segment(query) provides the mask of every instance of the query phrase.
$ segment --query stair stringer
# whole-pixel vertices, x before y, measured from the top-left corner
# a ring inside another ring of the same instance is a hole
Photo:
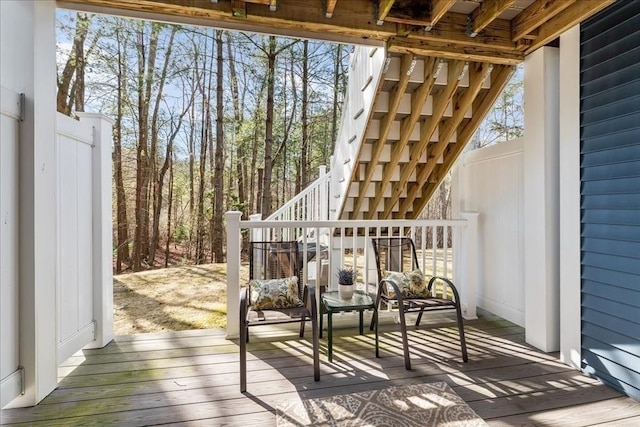
[[[349,186],[358,163],[357,159],[374,106],[382,77],[387,53],[383,47],[356,46],[351,58],[349,69],[349,77],[340,125],[330,169],[332,171],[331,178],[329,207],[329,219],[334,220],[338,219],[343,209],[347,196]]]

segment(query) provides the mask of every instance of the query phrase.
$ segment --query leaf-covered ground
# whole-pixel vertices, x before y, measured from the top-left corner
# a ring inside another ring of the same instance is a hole
[[[172,331],[195,329],[222,328],[226,327],[226,264],[208,264],[177,267],[114,276],[114,334],[121,335],[172,330]]]

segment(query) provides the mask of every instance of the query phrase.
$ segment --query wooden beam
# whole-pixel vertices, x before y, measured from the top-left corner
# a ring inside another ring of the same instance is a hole
[[[246,18],[247,14],[245,1],[237,0],[232,0],[232,15],[235,17],[242,18]]]
[[[378,2],[377,25],[382,25],[384,22],[395,1],[396,0],[379,0]]]
[[[440,92],[434,95],[433,106],[431,117],[425,120],[421,123],[420,134],[420,140],[411,147],[410,161],[401,169],[399,181],[394,184],[390,198],[386,199],[382,217],[387,219],[390,215],[393,207],[407,184],[409,177],[414,170],[419,161],[421,153],[426,149],[431,137],[443,115],[449,103],[452,99],[458,87],[460,80],[459,78],[463,72],[465,63],[464,61],[455,61],[448,63],[447,85],[440,90]],[[391,177],[394,171],[398,166],[401,154],[401,150],[394,150],[394,156],[389,164],[386,165],[382,183],[380,190],[382,190],[389,184]],[[383,195],[382,191],[377,192],[373,208],[375,210]]]
[[[401,59],[400,73],[398,82],[389,94],[388,111],[380,122],[379,137],[377,141],[373,144],[370,162],[366,166],[365,178],[360,183],[358,196],[354,202],[352,217],[359,212],[365,197],[364,195],[372,179],[388,137],[391,126],[395,119],[396,114],[407,87],[415,59],[413,55],[405,54]]]
[[[579,0],[539,27],[538,37],[533,41],[531,45],[524,53],[528,54],[547,44],[558,37],[567,30],[593,15],[616,1],[616,0]]]
[[[455,161],[471,138],[476,130],[503,90],[515,68],[510,66],[499,66],[494,66],[491,76],[491,87],[485,93],[481,93],[474,102],[472,118],[464,124],[458,132],[455,144],[449,144],[443,163],[436,166],[437,170],[433,180],[433,183],[429,182],[423,186],[421,198],[413,202],[413,215],[416,216],[420,214],[438,187],[442,179],[453,165]]]
[[[431,16],[431,20],[429,25],[425,25],[425,29],[429,29],[433,28],[448,11],[455,2],[457,0],[432,0]]]
[[[333,14],[337,1],[338,0],[327,0],[326,3],[326,9],[325,14],[326,18],[332,18]]]
[[[545,22],[552,18],[565,9],[573,4],[576,0],[537,0],[515,17],[511,22],[511,35],[512,41],[516,42],[528,35]]]
[[[389,52],[396,53],[412,53],[416,55],[429,56],[433,56],[456,60],[464,60],[476,62],[487,62],[508,65],[516,65],[524,60],[524,54],[516,50],[510,51],[495,48],[490,45],[484,46],[477,46],[461,43],[446,43],[434,41],[425,41],[412,38],[391,37],[387,43],[387,48]]]
[[[184,24],[211,26],[233,30],[254,32],[292,37],[302,37],[346,43],[358,43],[378,46],[396,33],[396,25],[392,23],[385,23],[379,27],[371,18],[374,13],[374,4],[369,0],[349,0],[341,3],[340,12],[335,14],[329,21],[319,0],[278,0],[278,9],[274,12],[255,4],[245,3],[247,7],[247,17],[241,18],[232,16],[231,1],[223,1],[212,3],[206,0],[195,1],[191,0],[59,0],[57,6],[94,13],[101,13],[145,19],[152,19]]]
[[[408,34],[408,37],[427,41],[443,42],[471,46],[478,46],[482,47],[489,46],[496,49],[510,51],[514,50],[515,45],[511,38],[511,21],[504,19],[494,19],[476,38],[470,38],[467,33],[468,25],[468,15],[450,12],[438,22],[438,24],[428,31],[421,28],[413,27],[412,31]]]
[[[421,114],[421,111],[431,91],[439,73],[444,64],[436,58],[425,58],[424,71],[424,81],[411,95],[411,114],[403,119],[400,128],[400,140],[394,144],[391,161],[398,157],[407,145],[411,134]],[[375,207],[372,209],[370,201],[368,211],[364,218],[371,219],[375,211]],[[376,207],[380,200],[376,201]]]
[[[505,10],[511,6],[516,0],[485,0],[470,14],[470,23],[468,31],[468,35],[471,37],[475,37]]]
[[[490,74],[493,67],[487,63],[476,63],[470,65],[469,76],[469,87],[465,89],[454,104],[454,109],[452,117],[448,118],[441,124],[437,143],[429,145],[427,155],[426,163],[419,168],[416,177],[416,181],[407,191],[407,195],[401,204],[398,214],[400,217],[404,217],[409,209],[413,204],[418,192],[427,181],[438,160],[442,155],[449,144],[454,133],[481,90],[484,81]]]

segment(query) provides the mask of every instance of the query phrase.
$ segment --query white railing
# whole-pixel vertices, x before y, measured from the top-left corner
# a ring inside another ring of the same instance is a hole
[[[301,279],[305,284],[322,285],[329,289],[335,286],[333,278],[339,266],[352,266],[357,273],[359,286],[372,293],[376,291],[377,277],[374,254],[370,241],[372,237],[399,236],[409,236],[414,239],[421,269],[427,274],[435,274],[447,277],[454,281],[461,295],[461,304],[465,318],[476,318],[475,290],[477,279],[477,217],[472,215],[462,220],[374,220],[279,221],[241,220],[241,212],[227,212],[227,337],[236,338],[239,332],[239,288],[248,282],[248,272],[240,266],[248,260],[242,258],[242,236],[247,233],[252,241],[265,241],[298,240],[301,256],[305,262]],[[317,241],[307,236],[326,236]],[[320,298],[318,291],[315,297]]]
[[[329,190],[331,173],[326,171],[326,166],[320,166],[319,175],[318,179],[308,186],[302,191],[269,216],[266,220],[270,220],[289,221],[293,220],[310,221],[327,220],[329,213]]]

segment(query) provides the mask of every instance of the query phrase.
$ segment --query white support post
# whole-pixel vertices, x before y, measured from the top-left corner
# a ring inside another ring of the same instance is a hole
[[[240,222],[243,212],[235,211],[226,212],[227,224],[227,335],[227,339],[233,339],[239,337],[239,312],[240,290],[240,268],[241,246],[242,238],[240,230]]]
[[[456,270],[454,276],[455,283],[458,288],[460,293],[462,314],[465,319],[470,320],[477,318],[477,290],[480,272],[479,265],[479,252],[478,223],[479,213],[475,212],[461,212],[459,216],[467,221],[467,226],[462,232],[461,244],[462,254],[454,246],[454,267]],[[461,257],[463,262],[459,262]]]
[[[20,210],[19,229],[19,287],[20,291],[19,316],[19,363],[24,369],[24,393],[10,403],[8,407],[22,407],[35,405],[57,387],[56,278],[57,224],[56,215],[56,184],[57,178],[55,144],[56,110],[55,1],[19,2],[0,1],[0,32],[3,43],[0,53],[0,85],[25,95],[24,116],[20,126],[19,171]]]
[[[108,344],[113,338],[113,279],[112,256],[113,252],[112,191],[112,132],[113,120],[101,114],[77,113],[81,120],[91,125],[94,131],[94,145],[92,153],[92,190],[93,198],[92,202],[93,220],[93,313],[96,324],[94,341],[88,344],[85,348],[101,348]]]
[[[559,52],[557,48],[544,47],[529,55],[525,60],[524,96],[525,100],[524,184],[524,221],[525,225],[524,240],[525,328],[526,342],[546,352],[559,350],[559,310],[560,303],[559,280],[559,93]]]
[[[580,222],[580,55],[580,30],[578,25],[561,35],[560,77],[562,82],[560,89],[560,139],[562,143],[559,148],[560,167],[560,249],[562,260],[560,267],[560,299],[562,303],[560,314],[560,359],[577,369],[581,369],[581,279]]]

